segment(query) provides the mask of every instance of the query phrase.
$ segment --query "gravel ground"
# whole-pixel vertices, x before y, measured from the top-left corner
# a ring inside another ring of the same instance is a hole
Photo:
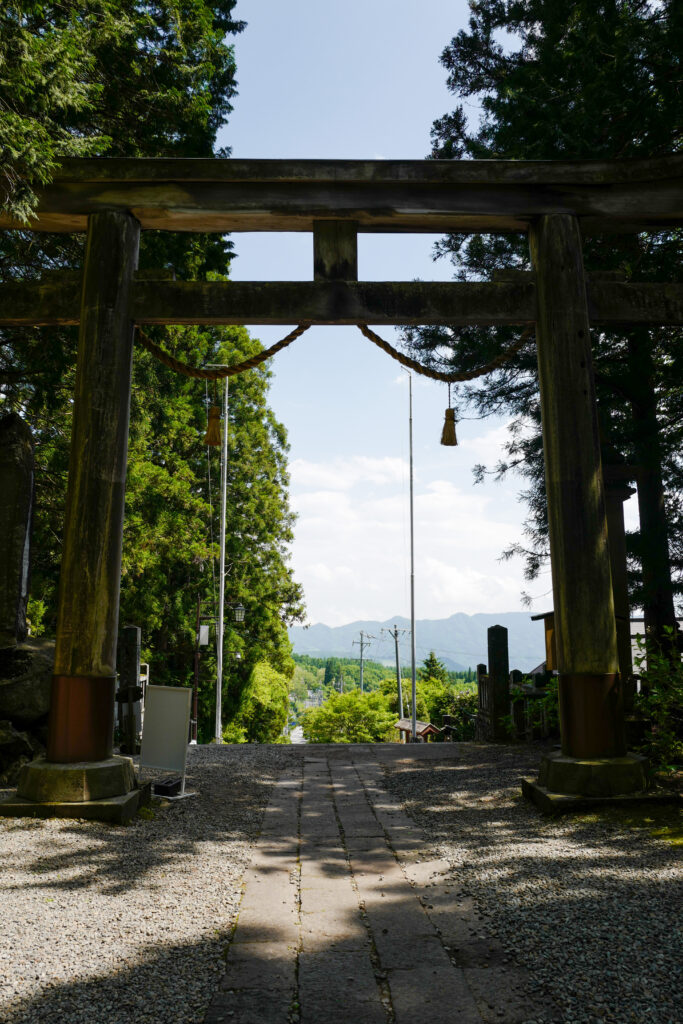
[[[652,835],[653,827],[643,819],[662,813],[634,809],[575,815],[557,819],[543,818],[520,797],[520,776],[537,772],[539,749],[461,744],[462,761],[445,764],[426,763],[418,767],[387,766],[387,785],[404,803],[409,814],[426,831],[438,854],[450,863],[457,891],[473,897],[486,931],[497,938],[514,961],[530,970],[535,993],[547,998],[547,1014],[526,1024],[679,1024],[683,1019],[683,984],[681,928],[682,892],[681,848]],[[681,811],[670,808],[663,812],[669,822]]]
[[[99,1024],[185,1024],[202,1021],[224,961],[226,939],[235,920],[240,894],[240,882],[271,786],[287,756],[286,746],[190,747],[188,758],[188,787],[198,789],[199,796],[158,808],[153,819],[136,818],[130,827],[114,827],[84,821],[0,819],[0,1023],[5,1024],[76,1024],[81,1021]]]
[[[187,1024],[201,1022],[223,966],[226,941],[236,917],[242,876],[273,781],[284,766],[302,755],[300,746],[191,747],[187,782],[200,796],[157,809],[154,819],[139,818],[126,829],[78,821],[0,820],[0,1024]],[[652,835],[642,812],[587,814],[552,820],[543,818],[520,798],[520,776],[536,772],[539,749],[461,744],[459,760],[387,765],[387,783],[428,837],[430,849],[451,863],[454,892],[474,897],[484,929],[498,939],[512,959],[529,970],[538,994],[546,998],[547,1012],[526,1024],[681,1024],[681,849]]]

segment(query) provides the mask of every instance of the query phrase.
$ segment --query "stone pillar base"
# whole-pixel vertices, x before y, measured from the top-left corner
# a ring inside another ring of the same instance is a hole
[[[552,792],[593,797],[615,796],[645,791],[648,787],[647,773],[649,765],[648,759],[640,755],[632,754],[610,758],[582,758],[572,757],[559,752],[543,756],[539,770],[538,784]]]
[[[573,758],[559,752],[542,757],[538,780],[522,779],[522,794],[533,802],[545,813],[559,813],[599,804],[617,804],[633,802],[661,802],[671,798],[665,794],[648,792],[649,786],[648,773],[649,763],[646,757],[635,754],[628,754],[622,757],[595,759]]]
[[[133,763],[130,758],[116,755],[102,761],[67,763],[52,762],[39,758],[22,767],[17,788],[17,796],[30,800],[50,802],[60,801],[71,802],[90,801],[124,795],[135,789],[136,785]]]
[[[19,777],[17,794],[0,803],[0,816],[25,817],[89,818],[123,824],[130,820],[135,813],[141,800],[142,791],[137,787],[133,763],[130,758],[115,756],[99,762],[57,763],[40,758],[24,766]]]

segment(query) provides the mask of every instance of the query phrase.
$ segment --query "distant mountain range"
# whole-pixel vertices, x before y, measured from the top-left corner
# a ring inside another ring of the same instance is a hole
[[[527,672],[545,660],[544,630],[542,621],[532,622],[528,612],[510,612],[495,614],[471,614],[457,613],[445,619],[423,619],[416,622],[416,653],[418,663],[424,660],[432,649],[449,669],[459,671],[487,662],[487,629],[493,625],[502,625],[508,629],[510,668]],[[297,626],[290,627],[289,634],[295,653],[324,658],[329,657],[357,658],[359,649],[352,641],[358,640],[361,629],[377,638],[367,650],[366,657],[372,660],[394,664],[394,643],[391,637],[381,634],[381,628],[409,628],[410,620],[399,616],[382,622],[375,620],[361,620],[337,627],[332,627],[319,623],[307,627]],[[410,639],[407,633],[401,637],[401,663],[406,664],[410,659]]]

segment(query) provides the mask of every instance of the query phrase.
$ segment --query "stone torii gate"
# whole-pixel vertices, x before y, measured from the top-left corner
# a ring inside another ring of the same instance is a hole
[[[562,754],[545,759],[539,782],[558,793],[626,793],[645,788],[644,761],[626,753],[604,491],[590,343],[590,325],[683,324],[683,286],[671,283],[630,284],[583,272],[582,234],[663,230],[683,222],[683,156],[649,160],[601,162],[230,160],[107,159],[66,161],[52,184],[43,189],[31,231],[88,232],[83,274],[46,274],[41,281],[0,284],[0,325],[80,325],[49,739],[46,759],[26,766],[11,813],[46,813],[45,801],[63,801],[60,813],[80,815],[100,797],[130,808],[135,802],[130,761],[111,758],[122,533],[134,327],[147,324],[359,324],[536,325],[562,724]],[[189,282],[172,280],[168,272],[136,274],[140,230],[203,232],[304,231],[313,234],[313,280],[304,282]],[[358,232],[456,232],[527,232],[535,271],[487,283],[362,282],[357,280]],[[0,228],[18,227],[5,219]]]

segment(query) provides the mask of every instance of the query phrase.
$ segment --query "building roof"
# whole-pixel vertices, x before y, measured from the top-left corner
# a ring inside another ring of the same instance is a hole
[[[416,724],[417,735],[437,734],[441,732],[440,729],[429,722],[417,721]],[[394,727],[400,731],[412,732],[412,719],[407,718],[403,718],[396,722]]]

